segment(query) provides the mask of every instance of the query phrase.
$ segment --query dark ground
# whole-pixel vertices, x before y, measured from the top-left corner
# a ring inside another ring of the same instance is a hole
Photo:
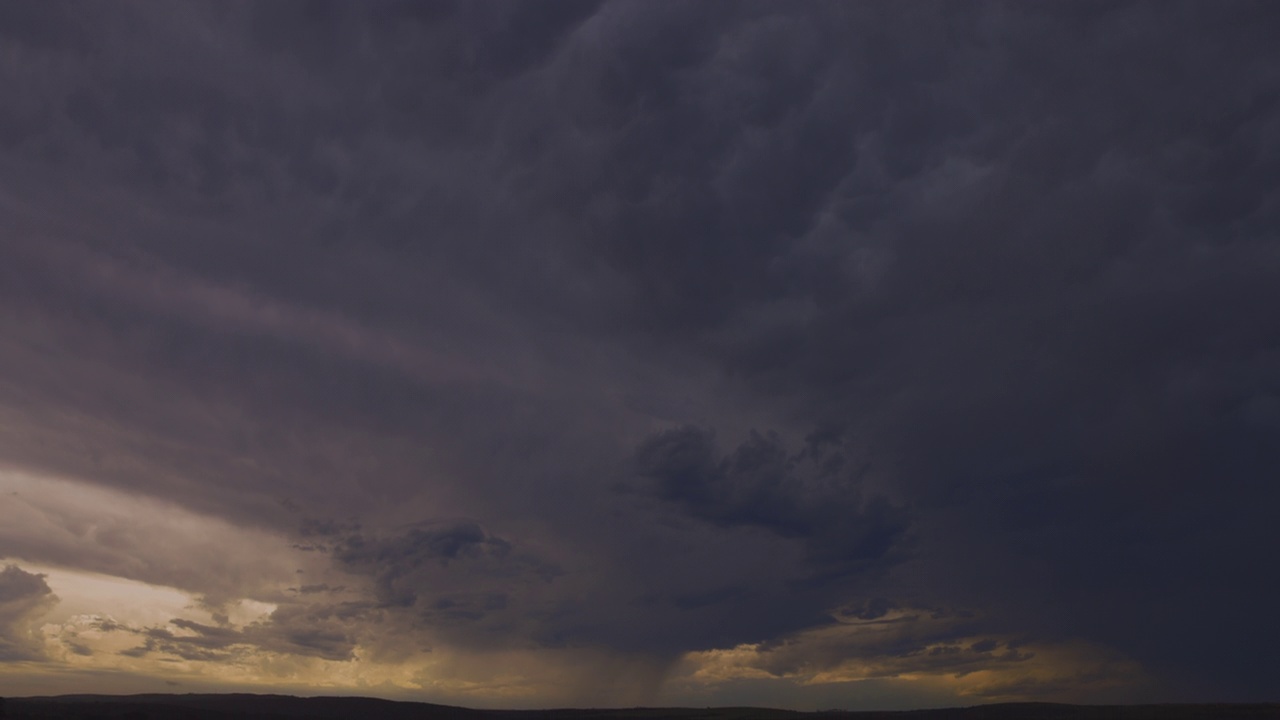
[[[1131,706],[1083,706],[1041,703],[998,704],[961,708],[891,712],[801,712],[756,708],[704,708],[573,709],[524,711],[496,711],[353,697],[302,698],[276,695],[221,694],[217,695],[155,695],[119,696],[81,695],[0,700],[0,716],[6,720],[276,720],[323,720],[375,718],[381,720],[473,719],[478,720],[641,720],[672,717],[684,720],[821,720],[832,717],[853,720],[1065,720],[1087,719],[1148,720],[1191,720],[1280,719],[1280,704],[1141,705]]]

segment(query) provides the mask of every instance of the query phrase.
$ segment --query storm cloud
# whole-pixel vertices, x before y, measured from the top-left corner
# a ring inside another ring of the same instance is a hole
[[[68,662],[116,662],[145,675],[165,656],[210,684],[254,652],[407,693],[492,692],[495,704],[706,698],[739,682],[845,683],[860,678],[953,677],[952,695],[1085,700],[1271,699],[1280,626],[1274,619],[1280,415],[1280,12],[1267,2],[887,3],[797,2],[137,2],[0,4],[0,520],[5,655],[35,660],[52,589],[24,567],[103,575],[190,595],[196,614],[146,613],[108,630],[63,589]],[[749,695],[804,706],[793,693]],[[911,704],[909,679],[888,702]]]
[[[733,452],[720,458],[713,434],[690,426],[664,431],[645,439],[638,447],[636,461],[639,474],[655,483],[650,492],[692,516],[721,527],[747,526],[761,528],[780,537],[805,540],[813,559],[848,564],[838,571],[865,569],[886,558],[892,548],[903,543],[907,522],[903,512],[892,507],[882,495],[863,502],[855,466],[839,449],[829,450],[822,438],[811,438],[804,451],[790,455],[776,434],[762,435],[755,431]]]

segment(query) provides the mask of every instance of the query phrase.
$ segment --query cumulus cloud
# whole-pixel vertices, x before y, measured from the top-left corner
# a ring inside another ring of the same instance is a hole
[[[44,641],[36,621],[58,601],[42,575],[27,572],[15,565],[7,565],[0,572],[0,661],[13,661],[39,659],[44,656]]]

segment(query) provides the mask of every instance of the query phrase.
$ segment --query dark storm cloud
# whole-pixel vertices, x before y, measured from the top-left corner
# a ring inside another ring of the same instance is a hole
[[[659,338],[695,339],[730,370],[816,427],[833,424],[862,434],[876,451],[869,474],[883,474],[930,519],[934,544],[919,549],[934,589],[980,605],[1018,605],[1020,621],[1049,636],[1080,634],[1116,643],[1154,666],[1198,665],[1197,656],[1251,658],[1197,674],[1239,688],[1262,681],[1275,627],[1257,628],[1277,585],[1255,571],[1276,539],[1262,511],[1275,493],[1263,480],[1276,466],[1275,427],[1252,410],[1276,392],[1277,293],[1276,61],[1265,40],[1276,14],[1258,4],[1164,8],[1135,4],[1028,9],[1005,5],[837,17],[856,36],[830,57],[822,85],[774,124],[759,129],[739,115],[737,144],[703,128],[724,119],[712,108],[680,114],[699,94],[679,94],[655,122],[690,119],[678,136],[698,149],[648,141],[654,171],[696,178],[681,160],[697,157],[703,203],[695,212],[685,194],[649,194],[601,231],[608,238],[647,234],[620,245],[637,254],[617,263],[640,291]],[[724,472],[702,442],[673,435],[641,446],[641,458],[662,449],[659,494],[712,522],[794,526],[789,501],[750,475],[725,485],[771,499],[758,505],[716,494]],[[805,138],[815,138],[838,168],[827,187],[803,189],[822,178],[822,164],[769,165],[769,151],[789,159]],[[1197,620],[1200,607],[1223,602],[1248,608],[1224,635]],[[859,136],[855,154],[803,127],[831,111],[846,137]],[[735,192],[752,176],[779,193],[765,201]],[[739,231],[732,223],[758,209],[780,216]],[[1155,608],[1175,632],[1141,631]],[[873,63],[857,54],[866,47],[884,49]],[[697,71],[674,76],[696,88]],[[666,223],[688,233],[655,232]],[[1107,598],[1129,597],[1122,609]]]
[[[421,595],[438,587],[434,578],[454,565],[461,565],[468,576],[489,576],[505,579],[526,576],[550,583],[562,571],[554,565],[529,554],[514,552],[511,542],[487,532],[473,521],[455,524],[415,526],[391,537],[369,539],[358,533],[342,538],[332,550],[333,558],[339,566],[350,571],[375,575],[378,601],[390,606],[413,606]],[[451,603],[446,597],[436,603]]]
[[[862,498],[856,463],[828,439],[811,437],[802,451],[790,454],[776,434],[763,435],[754,431],[737,449],[721,458],[713,433],[692,426],[661,432],[642,441],[636,453],[637,472],[655,483],[650,492],[697,518],[723,527],[746,526],[759,527],[784,538],[804,540],[813,559],[836,565],[838,571],[850,572],[873,565],[903,541],[908,522],[903,512],[890,506],[884,497]]]
[[[1276,674],[1275,574],[1268,572],[1280,429],[1280,61],[1272,47],[1280,16],[1268,3],[555,3],[133,3],[117,6],[14,2],[0,9],[2,186],[0,460],[155,496],[244,524],[288,531],[300,516],[357,519],[307,522],[296,539],[360,582],[397,628],[429,628],[461,644],[587,645],[661,655],[784,638],[842,615],[872,621],[902,606],[981,607],[984,631],[1111,645],[1196,693],[1259,698]],[[298,606],[297,646],[334,659],[348,652],[362,617],[333,638]],[[228,638],[191,628],[149,641],[222,657]],[[974,659],[1001,651],[976,638],[952,654]],[[186,572],[145,578],[210,593]],[[309,580],[293,598],[334,596]],[[404,524],[444,516],[477,522]]]
[[[336,567],[352,575],[369,577],[378,609],[388,611],[385,620],[391,627],[407,628],[410,633],[424,627],[433,628],[436,635],[458,645],[489,647],[537,642],[549,632],[543,625],[554,603],[539,599],[564,572],[558,565],[491,533],[473,521],[445,523],[420,523],[385,534],[373,534],[358,528],[334,539],[333,544],[326,547]]]

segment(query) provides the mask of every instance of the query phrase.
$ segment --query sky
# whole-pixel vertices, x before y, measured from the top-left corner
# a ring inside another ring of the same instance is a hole
[[[0,694],[239,691],[363,695],[483,707],[753,705],[795,708],[910,708],[1020,700],[1083,702],[1275,701],[1280,656],[1280,100],[1280,7],[1271,2],[699,2],[85,1],[0,2]]]

